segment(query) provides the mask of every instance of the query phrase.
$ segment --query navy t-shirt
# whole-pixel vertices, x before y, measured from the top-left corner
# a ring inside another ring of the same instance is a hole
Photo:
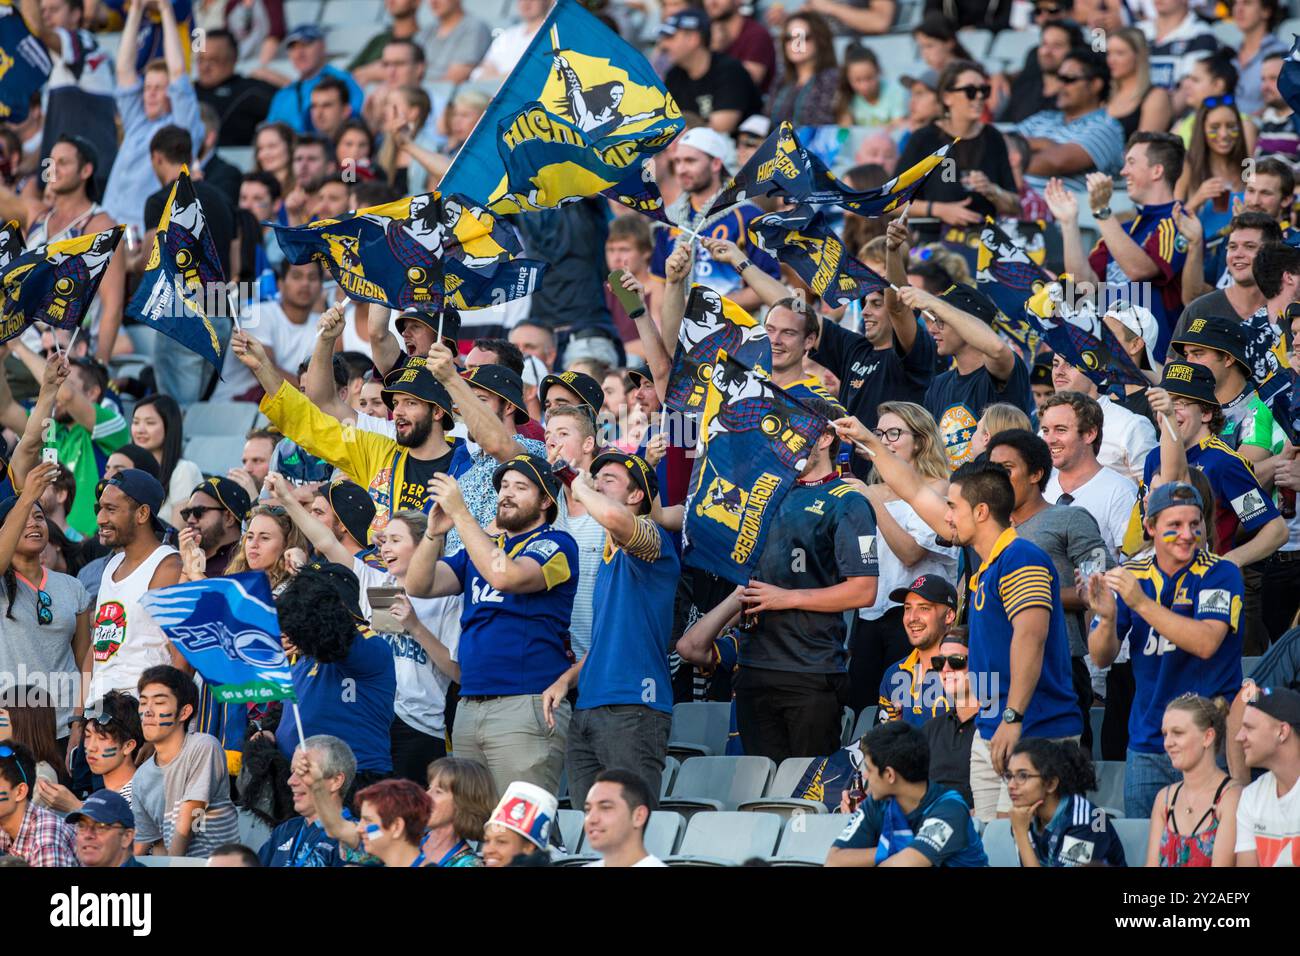
[[[954,469],[972,459],[970,444],[980,417],[990,404],[1009,403],[1032,417],[1035,413],[1030,387],[1028,371],[1019,356],[1015,356],[1013,367],[1006,381],[998,381],[984,365],[964,376],[954,367],[936,376],[926,392],[923,404],[935,419],[942,435],[950,464]]]
[[[308,822],[304,817],[293,817],[277,826],[257,853],[264,867],[342,867],[344,863],[339,851],[338,841],[328,836],[320,823]],[[341,813],[346,821],[355,819],[345,807]]]
[[[868,796],[833,843],[834,848],[865,849],[879,847],[882,836],[889,839],[891,847],[885,859],[909,847],[918,851],[934,866],[961,867],[987,867],[989,862],[965,801],[955,790],[931,783],[916,809],[904,817],[909,831],[887,834],[888,805],[894,802],[894,797],[880,802]]]

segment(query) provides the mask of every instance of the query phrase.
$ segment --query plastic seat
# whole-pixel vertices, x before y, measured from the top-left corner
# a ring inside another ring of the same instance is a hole
[[[670,796],[661,802],[661,808],[673,810],[687,814],[704,810],[733,811],[743,802],[760,798],[765,793],[776,768],[770,759],[756,756],[718,757],[692,757],[683,763],[674,783]]]
[[[1111,824],[1120,840],[1124,850],[1126,862],[1129,867],[1142,867],[1146,865],[1150,820],[1143,818],[1112,819]]]
[[[990,821],[981,836],[990,867],[1016,867],[1020,865],[1019,856],[1008,818],[1001,818]]]
[[[860,43],[874,52],[881,63],[882,71],[891,79],[896,80],[913,70],[924,69],[919,63],[914,39],[909,33],[866,36],[859,38]]]
[[[242,172],[248,172],[254,170],[254,152],[252,146],[224,146],[219,149],[220,157],[235,166]]]
[[[671,856],[675,851],[687,822],[680,813],[660,810],[652,813],[646,827],[643,839],[647,852],[663,860]]]
[[[183,456],[194,462],[204,475],[224,475],[232,468],[238,466],[241,460],[245,439],[242,434],[238,436],[215,436],[203,435],[187,438],[185,443]]]
[[[1243,677],[1251,677],[1258,665],[1261,658],[1258,656],[1242,657],[1242,669]]]
[[[366,27],[373,29],[381,26],[386,19],[383,0],[347,0],[343,2],[333,1],[326,3],[321,11],[320,18],[321,25],[328,26],[350,25],[356,29],[352,31],[362,34],[362,46],[373,34],[366,31]]]
[[[284,13],[286,24],[291,30],[301,25],[316,23],[321,12],[322,5],[321,0],[286,0],[284,7]]]
[[[1087,794],[1089,800],[1097,806],[1108,807],[1124,807],[1124,789],[1125,763],[1121,761],[1097,761],[1095,765],[1098,787]]]
[[[669,754],[682,760],[695,756],[722,756],[725,751],[730,725],[731,704],[727,702],[687,702],[674,705],[668,750]]]
[[[1102,761],[1101,737],[1105,711],[1103,707],[1092,707],[1089,714],[1092,737],[1092,757],[1094,761]]]
[[[258,404],[251,402],[196,402],[185,409],[183,420],[183,430],[187,438],[202,436],[219,436],[223,437],[238,436],[242,439],[252,428],[258,412]]]
[[[581,810],[565,809],[557,810],[557,822],[564,847],[571,854],[579,853],[584,837],[584,814]]]
[[[985,63],[991,69],[1001,69],[1005,71],[1018,71],[1025,61],[1026,55],[1039,44],[1039,31],[1036,27],[1025,30],[1005,30],[998,33],[990,46]]]
[[[661,800],[670,792],[672,784],[681,766],[680,761],[673,757],[669,756],[665,758],[665,765],[661,777],[661,784],[659,796]]]
[[[864,708],[858,716],[849,740],[845,742],[846,746],[851,743],[859,740],[876,722],[878,708],[875,704]]]
[[[841,746],[847,746],[852,738],[851,736],[854,725],[855,716],[853,710],[847,706],[843,709],[841,725]]]
[[[826,812],[824,804],[819,801],[803,799],[791,796],[811,763],[821,758],[795,757],[782,761],[762,798],[746,801],[738,807],[743,812],[773,812],[787,819],[798,813],[822,814]]]
[[[738,865],[749,859],[756,857],[765,859],[772,855],[780,836],[782,824],[780,818],[772,814],[727,812],[705,812],[694,815],[689,822],[678,853],[663,862],[676,866],[723,866]]]
[[[774,865],[791,866],[821,866],[835,840],[847,825],[848,817],[842,814],[812,815],[794,816],[785,823],[777,853],[769,859]]]
[[[975,28],[963,28],[958,33],[958,39],[976,61],[984,59],[989,50],[993,40],[993,32],[987,29]]]
[[[239,828],[239,842],[256,853],[270,837],[273,828],[254,813],[244,808],[238,808],[237,813]]]

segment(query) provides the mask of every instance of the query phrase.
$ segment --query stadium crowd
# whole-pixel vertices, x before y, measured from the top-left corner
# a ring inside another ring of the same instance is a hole
[[[182,857],[235,866],[664,865],[649,847],[655,816],[688,815],[681,862],[709,855],[708,818],[750,797],[777,801],[756,813],[844,815],[813,855],[828,866],[989,866],[997,830],[1020,866],[1294,866],[1300,863],[1300,466],[1291,426],[1257,390],[1269,374],[1300,380],[1300,125],[1278,86],[1290,49],[1287,0],[967,3],[807,0],[794,8],[729,0],[598,0],[584,5],[646,54],[686,119],[687,130],[653,161],[671,229],[598,196],[502,221],[549,271],[533,295],[479,309],[399,312],[351,299],[320,263],[291,264],[267,223],[297,226],[437,189],[499,87],[548,18],[547,0],[478,5],[444,0],[13,0],[54,67],[22,123],[0,123],[0,214],[20,224],[27,248],[126,226],[80,334],[34,325],[1,345],[0,408],[8,468],[0,496],[0,865],[123,867]],[[664,402],[692,287],[723,295],[766,327],[773,382],[829,422],[776,511],[748,583],[736,585],[682,558],[686,510],[734,507],[694,482],[695,434]],[[904,212],[834,221],[848,251],[887,279],[890,287],[834,308],[751,237],[749,224],[782,200],[757,197],[708,220],[704,211],[779,124],[788,120],[852,189],[877,188],[946,144],[954,171],[932,174]],[[297,703],[221,703],[142,604],[148,591],[253,570],[268,577]],[[1096,316],[1146,381],[1122,385],[1012,335],[977,281],[976,247],[986,216],[1028,241],[1046,269],[1097,289]],[[181,168],[188,169],[225,274],[247,300],[209,317],[222,349],[219,371],[130,309]],[[745,798],[683,788],[689,752],[724,774],[764,757],[762,787]],[[730,706],[730,731],[713,749],[680,739],[675,715],[704,701]],[[1102,795],[1100,768],[1122,764],[1122,783]],[[582,813],[582,832],[560,833],[565,809]],[[1117,824],[1144,821],[1137,853]]]

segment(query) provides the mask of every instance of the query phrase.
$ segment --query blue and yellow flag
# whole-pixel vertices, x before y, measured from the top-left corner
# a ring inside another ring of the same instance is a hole
[[[781,195],[799,203],[814,205],[839,205],[863,217],[876,218],[891,212],[908,202],[930,174],[946,157],[951,144],[946,145],[881,186],[863,191],[849,190],[817,156],[801,144],[792,124],[784,121],[757,149],[751,158],[726,185],[705,214],[706,219],[744,201],[761,196]]]
[[[522,249],[508,227],[499,227],[493,216],[459,197],[428,193],[377,206],[352,211],[337,219],[320,220],[295,228],[271,223],[287,259],[296,265],[314,260],[322,262],[350,298],[380,304],[400,311],[416,307],[436,311],[446,307],[470,309],[499,304],[533,292],[546,268],[544,263],[513,258]]]
[[[16,258],[24,253],[25,244],[20,225],[17,220],[9,220],[0,230],[0,274]],[[4,292],[0,285],[0,314],[3,314]]]
[[[27,119],[33,94],[45,85],[53,67],[49,53],[43,42],[32,34],[12,0],[0,0],[0,120],[14,124],[21,123]]]
[[[767,377],[723,352],[717,355],[701,425],[702,457],[685,504],[684,562],[738,584],[748,583],[774,515],[830,422],[772,383]]]
[[[1041,329],[1035,315],[1029,313],[1029,302],[1054,281],[1033,252],[1007,234],[992,217],[987,217],[979,234],[975,269],[977,289],[996,305],[999,312],[993,326],[1012,339],[1024,349],[1027,356],[1031,360],[1041,338]]]
[[[1293,34],[1293,45],[1280,71],[1277,82],[1278,92],[1295,113],[1300,114],[1300,35]],[[1293,245],[1297,244],[1296,234],[1292,233],[1287,241]],[[1295,118],[1291,117],[1294,125]]]
[[[704,410],[709,385],[720,355],[725,353],[763,372],[771,369],[771,346],[765,327],[738,305],[707,286],[695,285],[690,292],[681,324],[665,399],[666,406],[673,411],[698,413]]]
[[[128,308],[128,313],[193,351],[219,370],[222,362],[221,342],[208,315],[229,313],[229,289],[222,271],[216,246],[186,166],[182,167],[161,217],[143,278]]]
[[[0,342],[7,341],[22,333],[29,324],[40,321],[68,331],[77,328],[85,317],[125,229],[119,225],[107,230],[51,243],[13,258],[0,272],[0,297],[3,301],[3,315],[0,319]]]
[[[139,601],[179,651],[205,681],[215,700],[220,703],[260,702],[279,699],[296,700],[290,668],[279,637],[281,633],[268,579],[263,571],[250,571],[147,591]]]
[[[662,198],[642,162],[667,147],[685,126],[678,107],[644,56],[573,0],[559,0],[479,122],[440,185],[445,192],[463,194],[494,213],[515,213],[549,208],[603,193],[632,208],[662,220]]]
[[[864,264],[849,254],[822,211],[808,205],[800,205],[790,212],[775,212],[758,217],[749,225],[749,237],[757,246],[792,268],[817,296],[835,308],[888,287],[889,283]]]
[[[1126,385],[1150,385],[1149,381],[1133,362],[1104,321],[1097,320],[1091,311],[1081,312],[1074,320],[1054,318],[1051,303],[1054,290],[1049,286],[1031,300],[1033,304],[1024,310],[1024,316],[1034,332],[1052,352],[1084,373],[1102,392],[1119,391]],[[1092,328],[1088,328],[1082,323],[1090,319]]]

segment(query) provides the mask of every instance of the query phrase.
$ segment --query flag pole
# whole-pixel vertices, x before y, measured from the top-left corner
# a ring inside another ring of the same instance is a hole
[[[295,721],[299,735],[299,743],[300,747],[305,742],[306,738],[301,719],[300,709],[297,701],[294,701],[293,708]]]
[[[74,330],[66,349],[66,353],[70,359],[72,350],[79,333],[81,330],[81,326],[77,325]],[[56,337],[56,343],[57,341],[57,335]]]

